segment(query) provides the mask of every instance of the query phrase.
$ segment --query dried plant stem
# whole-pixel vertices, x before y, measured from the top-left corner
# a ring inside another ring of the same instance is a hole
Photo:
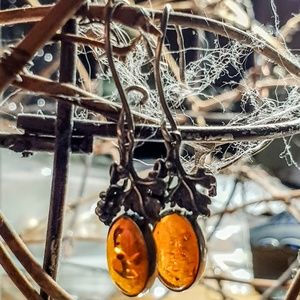
[[[200,111],[210,111],[219,108],[227,108],[231,104],[235,102],[240,100],[242,95],[245,90],[245,85],[243,82],[240,87],[230,90],[226,91],[219,95],[213,97],[213,98],[203,101],[193,101],[192,106],[193,110]],[[253,88],[260,90],[266,88],[268,89],[289,86],[300,86],[300,80],[296,78],[290,77],[284,77],[286,78],[277,79],[267,78],[260,80],[255,83]]]
[[[281,274],[281,275],[274,283],[273,285],[266,290],[264,292],[262,295],[260,300],[266,300],[270,299],[273,293],[282,286],[288,281],[290,280],[293,269],[299,267],[299,263],[297,259]]]
[[[79,106],[92,111],[102,114],[107,115],[111,117],[111,119],[118,120],[119,112],[121,111],[121,107],[118,103],[114,103],[103,98],[95,94],[88,92],[73,85],[69,84],[55,82],[51,80],[39,76],[33,75],[29,75],[21,74],[21,81],[14,81],[13,85],[32,92],[50,96],[55,97],[58,101],[62,101]],[[135,111],[131,111],[136,120],[139,120],[144,123],[150,123],[159,124],[159,120],[141,113]]]
[[[73,34],[56,34],[52,39],[55,41],[64,41],[71,42],[79,44],[98,48],[105,49],[105,44],[100,41],[97,40],[92,38],[81,36]],[[130,45],[122,47],[114,46],[112,46],[112,49],[113,53],[119,56],[126,56],[129,52],[133,50],[136,45],[136,44],[140,39],[140,37],[136,37]]]
[[[11,25],[26,23],[29,23],[38,22],[42,20],[42,18],[46,16],[49,12],[53,6],[54,5],[42,5],[43,6],[17,8],[4,10],[0,10],[0,26]]]
[[[8,246],[26,270],[30,275],[42,289],[46,291],[52,298],[59,300],[73,300],[72,296],[64,290],[47,274],[37,262],[26,246],[18,235],[8,224],[2,212],[0,212],[0,234]]]
[[[211,214],[211,217],[224,214],[230,214],[235,212],[239,210],[242,210],[250,206],[257,205],[263,203],[274,202],[279,201],[283,202],[287,202],[296,197],[293,196],[295,195],[291,195],[289,199],[289,196],[287,195],[283,198],[275,198],[273,197],[265,198],[249,202],[242,205],[237,206],[232,208],[227,208],[225,209]],[[296,190],[298,191],[298,197],[300,197],[300,190]],[[289,200],[286,200],[287,199]]]
[[[7,274],[14,283],[16,286],[27,299],[36,300],[40,300],[42,299],[37,292],[32,286],[28,280],[23,273],[19,270],[10,257],[9,254],[5,248],[1,241],[0,242],[0,263],[4,270],[5,270]]]
[[[279,38],[288,38],[296,32],[300,30],[300,14],[297,14],[288,20],[285,25],[280,28],[280,34]]]
[[[300,77],[300,67],[288,57],[280,53],[265,41],[264,43],[260,38],[225,23],[202,16],[198,16],[176,12],[171,12],[170,15],[169,23],[173,25],[178,25],[191,28],[205,30],[237,41],[244,45],[248,46],[258,53],[263,55],[284,68],[290,73]],[[117,8],[112,20],[134,28],[139,28],[145,31],[159,36],[160,32],[156,28],[151,22],[151,20],[160,20],[163,12],[143,8],[127,6],[124,5]],[[51,6],[9,10],[0,12],[0,25],[12,24],[30,22],[37,22],[48,12]],[[80,10],[77,15],[82,17],[86,17],[92,20],[104,21],[105,17],[105,6],[91,5],[84,9]]]
[[[300,293],[300,269],[299,267],[296,275],[292,282],[292,283],[284,299],[285,300],[296,300],[298,297]]]
[[[254,169],[248,166],[243,166],[240,171],[241,172],[240,174],[256,183],[260,186],[266,191],[270,194],[271,194],[273,198],[280,199],[284,201],[287,201],[292,198],[298,197],[300,196],[299,191],[300,193],[300,190],[283,191],[277,187],[273,184],[272,183],[272,179],[270,175],[264,170],[260,168],[256,168]]]
[[[262,40],[255,36],[227,24],[201,16],[195,16],[190,14],[186,14],[175,12],[170,13],[169,23],[175,25],[197,29],[207,30],[207,31],[227,37],[237,41],[251,48],[258,53],[264,55],[277,64],[287,69],[291,73],[299,77],[300,75],[300,67],[292,61],[288,57],[284,56],[267,43],[262,43]],[[137,7],[123,6],[118,8],[114,15],[113,20],[128,26],[137,28],[141,28],[155,34],[151,26],[149,29],[146,25],[148,24],[151,17],[157,20],[161,20],[162,12],[158,11],[141,9]],[[85,14],[89,19],[102,19],[103,21],[104,15],[103,9],[99,6],[90,6],[90,7]],[[150,15],[149,19],[145,18],[145,11]]]
[[[257,278],[250,280],[246,280],[230,277],[223,276],[219,275],[206,275],[204,278],[208,280],[228,281],[237,282],[243,284],[248,284],[254,287],[259,288],[267,288],[273,285],[276,281],[276,280],[267,279],[263,279]]]
[[[29,60],[33,57],[37,50],[45,44],[56,32],[59,29],[69,20],[86,0],[60,0],[47,14],[42,20],[35,25],[25,37],[16,47],[12,49],[11,53],[5,54],[2,58],[0,65],[0,92],[15,78],[15,76],[19,73]]]

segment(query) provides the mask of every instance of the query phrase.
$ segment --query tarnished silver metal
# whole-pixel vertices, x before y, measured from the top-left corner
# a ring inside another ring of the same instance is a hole
[[[122,104],[122,109],[117,126],[117,133],[120,158],[120,162],[112,165],[110,171],[110,185],[105,192],[100,193],[100,199],[97,205],[96,213],[101,221],[109,225],[123,207],[125,211],[129,211],[146,220],[150,223],[154,223],[160,218],[160,214],[165,207],[166,203],[170,203],[172,207],[176,205],[190,212],[194,216],[203,215],[208,216],[210,213],[208,206],[210,200],[209,196],[215,195],[215,177],[207,170],[199,167],[195,174],[187,174],[182,165],[180,159],[180,150],[182,138],[175,121],[170,111],[164,95],[163,86],[160,75],[160,63],[162,46],[164,42],[168,20],[169,10],[168,6],[165,8],[161,25],[162,36],[159,40],[156,50],[154,72],[156,84],[162,109],[170,125],[169,130],[164,120],[161,125],[161,130],[167,152],[165,159],[160,159],[156,160],[153,169],[146,178],[141,178],[137,173],[133,165],[134,135],[134,124],[127,98],[126,92],[134,90],[142,95],[142,102],[146,101],[147,95],[144,91],[134,87],[127,88],[125,92],[119,79],[113,60],[110,37],[110,22],[114,9],[121,3],[117,3],[114,7],[106,7],[109,11],[106,23],[106,50],[109,64]],[[202,193],[199,188],[207,189],[208,193]]]

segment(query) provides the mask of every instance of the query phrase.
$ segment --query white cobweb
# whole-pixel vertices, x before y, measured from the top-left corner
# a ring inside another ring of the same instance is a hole
[[[279,67],[269,76],[281,82],[279,86],[275,86],[266,93],[262,93],[261,89],[255,87],[245,71],[244,65],[247,58],[253,53],[251,47],[246,47],[230,38],[226,45],[220,45],[218,37],[214,37],[212,42],[208,43],[205,39],[198,47],[186,48],[180,52],[196,51],[200,53],[199,57],[185,66],[185,83],[178,80],[171,69],[165,55],[161,61],[161,73],[164,86],[164,92],[169,105],[175,117],[181,114],[189,115],[184,104],[190,96],[196,96],[203,101],[211,99],[225,91],[238,87],[241,91],[239,111],[225,126],[238,125],[258,125],[290,120],[299,118],[299,108],[300,90],[298,84],[292,84],[284,80],[290,76],[287,71]],[[122,84],[125,89],[130,86],[141,86],[149,92],[149,100],[141,106],[138,101],[140,96],[138,93],[129,93],[128,98],[132,108],[145,114],[159,119],[163,117],[159,102],[158,96],[153,79],[153,59],[146,50],[145,42],[141,40],[136,45],[132,51],[124,59],[115,57],[115,62]],[[195,162],[205,165],[215,171],[242,157],[250,157],[266,144],[266,141],[245,141],[232,143],[226,148],[215,145],[211,147],[200,142],[191,142],[187,143],[196,151],[194,156],[186,156],[183,151],[183,159],[188,169],[192,169]],[[98,80],[107,80],[110,76],[107,60],[102,49],[94,49],[95,56],[99,56],[100,70]],[[123,27],[114,25],[115,38],[119,40],[115,45],[127,46],[132,41]],[[274,65],[267,60],[260,57],[255,60],[260,68],[274,69]],[[286,147],[282,157],[286,158],[288,162],[296,165],[289,150],[289,140],[285,139]],[[108,97],[111,101],[118,101],[118,92],[114,89]],[[298,58],[287,49],[287,54],[291,60],[298,63]],[[220,102],[219,109],[226,114],[232,107],[225,107]],[[218,86],[216,82],[226,75],[227,81]],[[235,75],[239,75],[242,79],[238,82],[233,81]],[[155,48],[155,40],[148,36],[153,48]],[[275,28],[278,32],[278,19],[275,18]],[[266,78],[265,74],[260,74],[257,80]],[[196,127],[197,125],[195,119],[190,118]],[[177,54],[181,51],[173,51],[168,53]]]

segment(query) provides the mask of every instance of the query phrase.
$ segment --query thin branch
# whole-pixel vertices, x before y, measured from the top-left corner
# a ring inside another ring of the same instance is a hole
[[[298,14],[294,16],[287,21],[286,24],[281,27],[280,30],[279,38],[288,39],[296,32],[300,30],[300,14]]]
[[[209,18],[176,12],[172,12],[170,15],[169,23],[175,25],[179,25],[186,27],[205,30],[238,41],[244,45],[248,46],[258,53],[263,55],[270,59],[277,64],[285,68],[293,74],[299,77],[300,75],[300,67],[293,62],[289,57],[283,55],[267,43],[262,43],[261,39],[257,37],[232,26]],[[149,24],[151,17],[156,20],[160,20],[162,15],[160,11],[142,9],[135,7],[123,6],[118,8],[114,15],[113,20],[134,28],[141,28],[155,34],[152,29],[152,27],[149,28],[145,25]],[[91,19],[99,19],[103,20],[104,16],[103,8],[99,6],[92,6],[85,12],[85,16]],[[145,18],[145,13],[149,13],[149,19]]]
[[[264,292],[260,300],[266,300],[270,299],[273,293],[278,289],[283,286],[286,282],[290,280],[291,276],[292,273],[294,268],[299,267],[299,263],[297,258],[281,275],[274,283],[273,285],[266,290]]]
[[[219,108],[225,108],[229,105],[235,102],[240,100],[242,95],[245,90],[244,83],[242,83],[239,87],[226,91],[219,95],[213,97],[204,101],[193,101],[192,105],[193,110],[200,111],[208,111]],[[288,86],[300,86],[300,80],[296,78],[290,77],[286,77],[280,79],[266,78],[259,80],[254,84],[253,88],[259,90],[266,88],[268,89]]]
[[[211,217],[223,214],[231,214],[237,211],[242,210],[250,206],[257,205],[263,203],[274,202],[279,201],[283,201],[282,199],[278,199],[271,197],[269,198],[265,198],[253,201],[237,206],[231,208],[227,208],[225,209],[211,214]]]
[[[47,274],[37,262],[31,253],[18,235],[9,225],[1,211],[0,213],[0,234],[8,246],[26,270],[30,275],[42,289],[46,291],[52,298],[59,300],[73,300],[72,296],[63,289]]]
[[[97,40],[92,38],[81,36],[73,34],[57,34],[51,39],[54,41],[64,41],[76,43],[82,45],[105,49],[105,44],[100,41]],[[133,50],[137,43],[140,39],[140,36],[131,41],[133,42],[127,46],[121,47],[116,46],[112,46],[112,49],[113,53],[119,56],[126,56],[129,52]]]
[[[5,248],[1,241],[0,242],[0,263],[4,270],[5,270],[7,274],[14,283],[16,286],[27,299],[36,300],[42,300],[42,299],[22,272],[19,270],[10,257],[9,254]]]
[[[61,0],[54,6],[53,6],[45,17],[33,27],[25,37],[16,47],[12,49],[10,53],[6,53],[2,58],[0,65],[0,92],[11,82],[13,81],[15,77],[29,61],[34,55],[56,32],[59,29],[72,17],[85,1],[86,0]]]
[[[121,111],[121,107],[118,103],[114,103],[103,98],[95,94],[86,91],[70,84],[61,83],[55,82],[45,78],[36,75],[22,74],[20,81],[15,81],[12,83],[16,86],[32,92],[47,95],[51,97],[55,97],[59,101],[64,101],[68,103],[73,104],[98,113],[107,115],[112,117],[111,119],[117,120],[120,112]],[[141,113],[134,111],[132,111],[133,116],[137,119],[145,123],[150,123],[159,124],[159,120]]]
[[[93,235],[78,235],[74,234],[76,235],[64,235],[62,241],[65,242],[70,241],[71,238],[73,242],[74,241],[78,241],[91,242],[101,243],[105,244],[106,242],[106,237],[102,237],[97,234]],[[45,242],[45,238],[39,238],[29,237],[25,237],[24,239],[24,243],[26,243],[26,245],[35,244],[44,244]]]
[[[300,293],[300,269],[299,267],[296,275],[292,282],[292,283],[284,299],[285,300],[296,300],[298,297]]]
[[[220,225],[226,212],[226,210],[230,204],[230,203],[232,200],[236,190],[239,180],[237,179],[236,178],[233,184],[233,187],[231,191],[225,204],[225,206],[223,210],[219,215],[219,217],[213,229],[210,233],[207,238],[207,241],[210,241],[212,237],[213,237]]]
[[[42,20],[42,18],[46,16],[49,12],[53,6],[54,5],[41,5],[43,6],[30,7],[26,7],[10,9],[2,10],[0,12],[0,25],[2,26],[6,26],[19,24],[28,23],[38,22]]]
[[[172,12],[170,15],[169,23],[173,25],[178,25],[191,28],[205,30],[237,41],[244,45],[248,46],[256,52],[265,56],[291,73],[299,77],[300,75],[300,67],[289,58],[287,54],[283,55],[266,42],[257,37],[225,23],[202,16],[198,16],[176,12]],[[160,31],[152,24],[152,20],[161,20],[162,12],[143,8],[127,6],[124,5],[117,8],[112,20],[130,27],[140,29],[158,36],[160,35]],[[0,25],[8,25],[27,22],[37,22],[48,12],[51,6],[46,6],[42,7],[28,8],[0,11]],[[105,17],[105,6],[94,5],[90,5],[78,11],[77,16],[86,17],[92,20],[104,21]]]
[[[266,279],[255,278],[250,280],[238,279],[239,278],[228,277],[220,275],[206,275],[204,278],[208,280],[228,281],[244,284],[248,284],[256,288],[267,288],[273,285],[276,280]]]

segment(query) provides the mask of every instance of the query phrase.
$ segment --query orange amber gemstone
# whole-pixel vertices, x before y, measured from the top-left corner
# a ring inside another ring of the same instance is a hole
[[[126,216],[120,216],[111,226],[107,238],[107,259],[109,272],[112,279],[124,294],[131,296],[135,296],[143,292],[147,285],[150,275],[150,263],[148,257],[148,252],[147,245],[140,227],[130,218]]]
[[[162,217],[155,227],[153,233],[157,251],[157,269],[160,280],[170,289],[176,291],[181,291],[187,289],[194,283],[198,276],[203,273],[205,266],[205,246],[200,229],[193,226],[187,218],[177,213],[173,213]]]

